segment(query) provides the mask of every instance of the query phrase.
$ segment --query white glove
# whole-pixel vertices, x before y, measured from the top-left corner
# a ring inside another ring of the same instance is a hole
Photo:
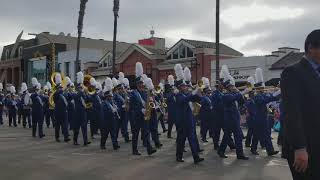
[[[176,94],[180,93],[179,92],[179,90],[178,89],[174,89],[173,93]]]
[[[196,94],[201,96],[201,89],[197,87],[193,92],[192,90],[192,95],[196,95]]]
[[[274,95],[272,96],[277,96],[281,94],[281,89],[280,89],[272,94]]]
[[[143,115],[144,114],[146,113],[146,109],[143,108],[142,111]]]

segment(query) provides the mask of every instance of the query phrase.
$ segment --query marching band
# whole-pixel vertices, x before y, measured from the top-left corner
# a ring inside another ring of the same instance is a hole
[[[195,164],[205,160],[200,157],[202,151],[200,147],[196,129],[197,124],[200,123],[200,135],[202,142],[208,143],[207,134],[213,140],[213,147],[220,158],[228,158],[225,154],[226,148],[236,149],[237,158],[243,160],[250,159],[244,154],[243,145],[244,138],[246,147],[250,147],[252,155],[259,155],[257,150],[258,142],[266,148],[268,156],[272,156],[280,152],[274,150],[271,138],[271,122],[268,116],[268,105],[272,102],[279,102],[281,91],[277,88],[269,88],[265,86],[261,69],[257,67],[255,77],[248,77],[247,85],[241,88],[236,88],[234,79],[230,74],[227,66],[223,64],[220,74],[220,79],[211,87],[209,78],[204,77],[195,85],[193,85],[190,69],[179,64],[174,67],[175,75],[169,75],[166,82],[155,86],[151,78],[143,73],[143,64],[136,62],[136,77],[133,84],[129,84],[129,81],[122,72],[112,78],[106,78],[102,85],[89,75],[85,75],[81,72],[77,73],[76,83],[71,82],[70,77],[65,77],[59,73],[54,73],[51,78],[51,83],[47,82],[43,88],[36,78],[32,78],[32,87],[28,89],[26,82],[21,84],[21,92],[17,94],[14,86],[10,87],[6,92],[0,83],[0,125],[3,125],[3,113],[8,111],[9,126],[17,127],[21,122],[22,116],[22,126],[32,128],[32,136],[42,138],[46,137],[43,131],[44,122],[49,129],[51,123],[55,130],[55,139],[58,143],[62,132],[64,143],[73,140],[73,145],[79,145],[78,138],[81,127],[83,141],[83,145],[87,146],[91,143],[88,137],[88,124],[90,124],[91,139],[95,139],[99,135],[101,136],[100,149],[106,149],[106,142],[110,134],[114,151],[119,149],[119,134],[121,133],[125,143],[132,143],[132,155],[141,155],[138,149],[139,134],[141,133],[142,144],[147,150],[148,156],[155,153],[164,145],[160,142],[158,126],[160,122],[163,133],[167,133],[167,138],[173,138],[172,131],[174,125],[177,133],[176,142],[176,162],[184,162],[183,155],[185,151],[185,141],[188,140]],[[248,127],[247,137],[244,137],[241,126],[241,114],[246,114],[246,123]],[[132,136],[130,140],[129,123]],[[72,130],[73,139],[69,138]],[[221,138],[221,129],[224,133]],[[164,124],[166,119],[168,127]]]

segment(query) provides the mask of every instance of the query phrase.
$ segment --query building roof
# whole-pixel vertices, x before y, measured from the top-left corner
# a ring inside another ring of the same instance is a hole
[[[216,43],[212,42],[201,41],[185,39],[180,39],[183,40],[190,44],[196,48],[211,48],[216,49]],[[220,53],[226,55],[238,56],[242,56],[244,55],[240,52],[222,43],[220,43]]]
[[[272,65],[270,69],[283,69],[296,63],[300,61],[304,55],[304,52],[298,52],[300,53],[295,52],[291,52],[289,53],[283,57],[278,60],[278,61],[273,64]]]

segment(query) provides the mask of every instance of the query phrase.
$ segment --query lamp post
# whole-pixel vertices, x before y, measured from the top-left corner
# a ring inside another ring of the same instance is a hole
[[[50,61],[51,68],[51,72],[49,78],[51,75],[51,74],[55,72],[55,65],[56,61],[55,63],[56,58],[55,56],[56,52],[55,47],[55,43],[49,38],[44,34],[43,33],[39,34],[32,33],[28,33],[28,35],[36,36],[40,36],[44,38],[50,42],[51,44],[51,63]]]
[[[220,29],[220,0],[216,0],[216,80],[219,80],[220,79],[219,75],[220,59],[220,37],[219,33]]]
[[[76,72],[77,72],[81,71],[81,67],[79,58],[80,48],[81,38],[83,26],[83,21],[85,13],[86,3],[89,1],[87,0],[80,0],[80,7],[78,21],[78,31],[77,48],[76,55],[75,68]]]
[[[114,0],[114,5],[113,9],[114,15],[114,24],[113,41],[113,47],[112,62],[113,60],[112,68],[112,72],[115,77],[116,70],[116,66],[115,68],[116,62],[116,45],[117,29],[117,22],[119,15],[118,15],[120,3],[120,0]]]

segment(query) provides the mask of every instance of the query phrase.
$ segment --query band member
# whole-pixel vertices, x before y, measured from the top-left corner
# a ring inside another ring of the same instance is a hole
[[[149,108],[146,109],[145,119],[148,126],[148,128],[144,128],[144,130],[149,129],[153,142],[154,140],[155,146],[156,148],[160,148],[163,146],[160,142],[158,128],[158,116],[157,114],[160,108],[160,104],[157,100],[156,97],[153,83],[151,78],[147,78],[144,82],[145,85],[147,90],[147,105],[149,105]],[[147,144],[144,145],[147,146]]]
[[[224,108],[223,99],[224,87],[225,89],[223,82],[224,78],[220,78],[216,83],[216,90],[212,92],[211,100],[213,108],[214,129],[213,132],[214,150],[218,150],[220,145],[219,143],[221,131],[225,129],[224,126],[225,126],[224,119]],[[220,76],[221,77],[226,77],[229,75],[229,71],[227,65],[223,65],[221,69]],[[229,137],[230,141],[228,143],[229,148],[233,150],[235,147],[234,140],[232,139],[232,135],[233,134],[229,133]]]
[[[0,125],[3,125],[3,116],[4,102],[5,98],[3,92],[3,85],[4,84],[0,83]]]
[[[274,96],[270,94],[267,94],[263,92],[264,85],[263,78],[262,69],[258,68],[256,70],[256,82],[255,87],[259,89],[257,89],[257,94],[254,98],[256,113],[254,120],[254,123],[253,128],[254,126],[253,133],[254,133],[253,138],[251,149],[252,154],[257,155],[259,155],[257,151],[257,145],[259,140],[261,144],[265,146],[268,154],[270,156],[274,155],[279,153],[279,151],[275,151],[272,144],[271,135],[269,128],[270,126],[269,121],[267,117],[268,110],[267,109],[267,104],[273,101],[276,101],[280,98]]]
[[[224,133],[222,141],[218,150],[218,155],[222,158],[227,158],[226,154],[225,156],[225,152],[227,145],[233,140],[229,138],[232,133],[234,136],[236,148],[237,159],[246,160],[250,159],[244,155],[242,141],[243,137],[242,136],[242,131],[240,125],[240,115],[238,107],[238,103],[243,100],[243,96],[235,86],[235,82],[233,78],[229,73],[229,71],[226,72],[223,72],[224,84],[226,88],[227,92],[224,94],[222,98],[224,107]]]
[[[47,119],[47,115],[49,110],[49,94],[48,96],[49,89],[47,85],[46,84],[43,88],[43,92],[42,92],[41,96],[43,103],[43,107],[45,122],[47,126],[48,129],[50,126],[50,119],[51,118]]]
[[[172,130],[173,126],[175,123],[175,119],[176,115],[175,114],[175,110],[176,100],[174,92],[175,89],[174,84],[174,79],[173,75],[169,75],[167,79],[168,79],[168,82],[165,87],[165,98],[167,99],[167,103],[166,101],[168,108],[167,106],[168,118],[168,131],[167,136],[168,138],[172,138]]]
[[[164,89],[164,85],[160,82],[156,89],[156,94],[155,98],[159,105],[159,106],[157,114],[157,122],[160,122],[160,124],[162,128],[163,133],[166,133],[168,131],[165,125],[164,119],[166,111],[166,109],[167,108],[163,107],[163,104],[165,103],[164,98],[164,93],[163,95]],[[158,129],[158,126],[157,127]]]
[[[150,142],[150,136],[149,132],[148,123],[145,118],[145,114],[148,107],[147,100],[147,93],[145,92],[145,88],[143,78],[143,68],[141,63],[137,61],[136,66],[136,71],[135,88],[132,92],[131,95],[130,104],[131,118],[132,140],[132,149],[133,155],[141,155],[141,154],[138,150],[137,145],[138,147],[138,141],[139,133],[141,129],[144,129],[143,133],[142,137],[143,136],[147,150],[148,154],[150,155],[156,152],[156,150],[151,147]]]
[[[113,149],[116,150],[120,148],[117,141],[117,134],[116,136],[117,130],[117,123],[119,116],[116,105],[114,104],[112,91],[113,89],[113,84],[112,80],[108,77],[105,81],[104,93],[105,97],[103,99],[101,113],[100,123],[101,139],[100,148],[102,149],[106,149],[106,141],[109,135],[110,134],[113,145]]]
[[[21,123],[23,112],[23,101],[21,97],[21,93],[19,93],[16,100],[17,100],[17,104],[18,110],[17,112],[18,116],[18,124],[22,124]]]
[[[22,96],[21,96],[23,107],[22,112],[23,110],[22,119],[22,123],[24,128],[26,128],[27,123],[29,128],[33,127],[32,126],[31,115],[31,97],[30,99],[31,94],[28,91],[28,89],[26,83],[22,83],[21,89],[22,93]]]
[[[92,94],[89,93],[87,97],[88,97],[88,101],[90,102],[90,107],[87,107],[87,121],[90,121],[90,129],[91,137],[92,139],[96,138],[93,136],[98,134],[98,122],[99,118],[96,113],[97,110],[95,108],[93,102],[98,103],[96,98],[97,98],[98,95],[96,91],[96,81],[94,78],[90,78],[89,83],[90,83],[88,88],[91,92]]]
[[[41,85],[36,78],[32,78],[32,85],[34,89],[34,93],[32,93],[30,97],[32,102],[32,107],[31,105],[32,112],[31,110],[32,118],[32,136],[36,138],[36,134],[38,128],[38,136],[41,138],[45,137],[45,135],[43,132],[43,123],[44,119],[43,114],[44,114],[43,109],[43,102],[41,98],[40,93]]]
[[[87,118],[86,103],[88,100],[87,94],[85,93],[83,85],[84,80],[84,76],[82,72],[78,72],[77,75],[77,93],[74,98],[75,102],[75,115],[74,134],[73,141],[74,145],[79,145],[78,141],[78,137],[80,129],[80,127],[82,132],[83,138],[83,140],[84,146],[90,145],[88,144],[92,143],[88,141],[87,132],[87,125],[88,123]]]
[[[67,126],[68,118],[68,110],[67,112],[68,103],[65,97],[63,88],[62,83],[62,79],[60,74],[58,72],[55,76],[56,90],[53,96],[54,100],[54,104],[55,104],[54,108],[55,126],[55,136],[56,142],[61,142],[59,138],[60,138],[60,128],[62,132],[62,133],[64,137],[64,142],[68,142],[70,141],[69,134]],[[80,110],[79,113],[81,113]]]
[[[124,78],[123,72],[122,74],[120,71],[119,76],[119,80],[118,80],[114,78],[112,80],[114,88],[113,93],[113,97],[114,101],[117,106],[118,111],[120,118],[118,123],[117,126],[116,136],[118,136],[120,129],[122,135],[125,139],[125,142],[129,142],[129,136],[127,130],[126,109],[125,111],[126,105],[126,99],[119,93],[123,92],[123,86],[121,82],[120,83],[120,79]]]
[[[15,127],[17,127],[16,117],[17,109],[16,93],[15,87],[13,86],[11,86],[10,89],[10,95],[9,93],[8,98],[6,102],[6,106],[8,107],[9,115],[9,126],[11,127],[13,123],[14,128]]]
[[[195,164],[200,162],[205,159],[199,157],[199,152],[196,141],[196,135],[194,130],[195,128],[195,123],[193,115],[189,103],[190,102],[200,101],[200,97],[199,95],[201,91],[197,90],[190,94],[188,91],[188,87],[184,80],[184,75],[183,70],[181,64],[177,64],[174,69],[177,77],[176,86],[179,91],[176,95],[176,119],[177,137],[176,160],[178,162],[184,162],[183,157],[183,153],[185,145],[185,141],[187,138],[191,149],[194,161]]]
[[[211,96],[211,92],[210,83],[208,78],[203,77],[202,80],[204,83],[203,92],[203,96],[201,99],[201,106],[199,116],[201,124],[201,133],[202,141],[204,142],[208,142],[206,138],[207,136],[207,132],[209,131],[211,137],[213,137],[212,133],[213,127],[212,111],[213,111],[212,103],[210,98]]]
[[[192,111],[193,118],[196,123],[198,123],[199,117],[200,108],[201,104],[200,106],[201,97],[199,101],[191,102],[189,102],[189,105]],[[191,72],[189,68],[187,67],[185,67],[183,71],[184,76],[184,80],[188,87],[188,94],[191,94],[193,90],[192,81],[191,83],[192,77]],[[198,139],[196,128],[196,124],[195,126],[193,126],[194,135],[196,138],[195,137],[195,142],[198,152],[201,152],[205,150],[201,149],[200,150],[200,145]],[[198,87],[196,87],[196,89],[201,89]]]
[[[66,89],[64,95],[66,97],[68,104],[68,109],[67,107],[68,114],[68,118],[67,127],[69,130],[73,130],[74,123],[75,109],[75,103],[73,98],[75,94],[76,94],[74,85],[69,77],[65,77],[66,81]]]
[[[254,101],[254,91],[252,90],[252,86],[253,88],[255,84],[255,81],[253,77],[249,77],[247,80],[247,81],[249,84],[251,89],[246,100],[245,105],[247,114],[246,121],[248,128],[247,134],[245,142],[245,146],[247,147],[251,147],[253,135],[253,124],[255,120],[254,119],[256,115],[256,109]]]
[[[47,110],[45,116],[46,124],[50,126],[50,120],[52,124],[53,129],[54,127],[55,129],[55,126],[56,122],[55,124],[54,109],[55,109],[53,105],[52,107],[52,103],[51,105],[49,99],[48,101],[48,105]],[[52,91],[52,87],[50,82],[47,82],[46,86],[48,87],[48,97],[50,97],[51,96],[53,92]]]

